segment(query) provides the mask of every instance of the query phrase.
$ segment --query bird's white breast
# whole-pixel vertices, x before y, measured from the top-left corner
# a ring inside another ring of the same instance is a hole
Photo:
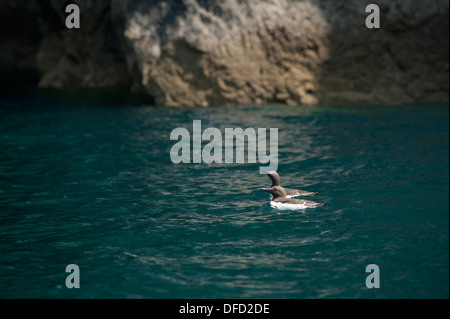
[[[298,210],[308,208],[312,208],[303,204],[294,204],[282,203],[278,202],[270,201],[270,204],[272,208],[275,208],[279,210]]]

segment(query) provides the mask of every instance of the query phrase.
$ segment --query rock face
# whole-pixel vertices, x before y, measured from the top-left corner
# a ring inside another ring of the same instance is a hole
[[[319,86],[317,75],[320,71],[320,67],[328,57],[327,35],[329,31],[328,26],[318,6],[312,2],[266,1],[201,1],[190,0],[184,1],[146,3],[136,7],[127,18],[128,23],[125,35],[137,56],[142,73],[143,85],[159,104],[179,106],[186,105],[210,105],[285,102],[291,104],[314,104],[318,102],[316,94]]]
[[[252,1],[230,0],[80,0],[71,2],[79,4],[81,13],[81,29],[66,29],[64,8],[67,3],[55,0],[37,0],[28,12],[39,9],[40,38],[35,60],[36,68],[40,72],[39,85],[45,87],[128,87],[133,91],[147,92],[159,105],[176,106],[201,106],[270,103],[278,102],[290,104],[388,104],[438,102],[449,102],[449,5],[447,0],[379,0],[381,29],[366,29],[366,6],[374,1],[348,0],[270,0]],[[0,0],[0,4],[14,1]],[[5,51],[2,44],[0,54]]]

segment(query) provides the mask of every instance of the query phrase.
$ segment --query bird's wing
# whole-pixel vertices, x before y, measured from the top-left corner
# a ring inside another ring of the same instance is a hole
[[[321,206],[325,204],[318,203],[313,201],[301,199],[291,198],[286,198],[278,201],[280,202],[290,204],[302,205],[310,207]]]

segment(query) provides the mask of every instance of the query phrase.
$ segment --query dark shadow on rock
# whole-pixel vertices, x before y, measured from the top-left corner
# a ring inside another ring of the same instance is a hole
[[[449,19],[448,0],[428,1],[424,0],[404,1],[380,1],[380,29],[368,29],[364,23],[368,14],[364,8],[374,1],[353,1],[324,1],[322,7],[324,15],[330,26],[329,43],[329,57],[322,67],[318,80],[321,88],[319,99],[319,104],[337,105],[346,104],[369,105],[448,102],[449,98]]]
[[[0,0],[0,86],[25,86],[29,85],[34,86],[38,83],[40,75],[37,69],[36,60],[38,51],[42,36],[38,22],[39,9],[35,1],[20,1]]]

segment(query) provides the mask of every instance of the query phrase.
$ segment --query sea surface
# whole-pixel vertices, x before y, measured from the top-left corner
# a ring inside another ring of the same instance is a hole
[[[44,94],[27,94],[22,97],[3,96],[0,100],[0,298],[449,298],[449,105],[417,105],[357,107],[344,106],[310,107],[277,105],[195,108],[162,108],[111,99]],[[262,163],[173,164],[169,152],[176,141],[170,139],[171,130],[182,126],[192,132],[193,120],[202,120],[202,129],[213,126],[224,132],[225,128],[278,128],[278,171],[284,186],[319,192],[314,201],[326,203],[326,207],[294,211],[278,211],[269,206],[270,195],[258,189],[270,186],[269,177],[258,173]],[[66,267],[70,264],[79,265],[80,288],[66,288]],[[378,265],[380,288],[368,289],[366,267],[371,264]]]

